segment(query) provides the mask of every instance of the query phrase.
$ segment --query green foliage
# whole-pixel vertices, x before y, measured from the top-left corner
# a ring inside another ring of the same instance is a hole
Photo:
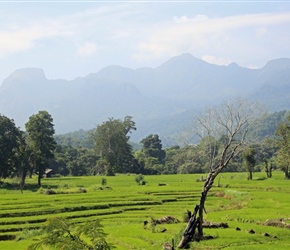
[[[131,117],[125,117],[124,120],[116,120],[112,118],[100,125],[93,131],[85,131],[81,130],[61,136],[55,136],[51,133],[58,143],[54,150],[45,150],[51,153],[49,157],[39,157],[41,151],[36,149],[33,136],[28,133],[27,136],[17,129],[12,134],[16,135],[15,147],[11,150],[8,143],[8,147],[3,146],[5,132],[1,131],[2,135],[0,142],[0,163],[0,170],[2,178],[9,176],[16,176],[20,178],[20,186],[24,187],[26,175],[30,176],[34,173],[38,173],[40,178],[45,168],[51,168],[58,174],[65,176],[70,175],[75,176],[98,175],[103,175],[112,176],[118,173],[165,174],[188,173],[186,174],[208,172],[209,158],[212,155],[214,159],[213,164],[220,157],[222,146],[227,142],[228,138],[225,134],[221,133],[216,139],[212,136],[205,137],[195,145],[180,146],[176,146],[163,150],[159,136],[152,134],[143,139],[142,142],[135,146],[139,150],[132,155],[132,144],[129,140],[128,134],[133,130],[136,129]],[[261,142],[249,145],[256,150],[256,162],[255,171],[262,171],[265,167],[265,160],[270,162],[273,170],[278,164],[281,169],[286,169],[285,158],[281,156],[281,151],[277,158],[276,153],[281,146],[274,142],[275,138],[267,138]],[[279,122],[283,120],[289,112],[285,111],[267,115],[261,119],[272,128],[277,127]],[[39,114],[31,116],[27,125],[34,122],[36,127],[42,127],[41,122],[36,122],[37,119],[44,121],[47,117],[53,130],[52,119],[46,111],[40,111]],[[241,153],[233,158],[231,162],[225,167],[225,171],[242,171],[242,160]],[[250,137],[252,132],[256,129],[250,128]],[[95,150],[90,149],[95,142]],[[1,121],[4,121],[3,116],[1,116]],[[35,135],[39,134],[34,129]],[[259,137],[257,132],[255,138]],[[258,126],[262,129],[265,126]],[[143,145],[142,149],[138,148]],[[89,141],[91,145],[87,144]]]
[[[165,157],[166,154],[164,150],[162,150],[162,145],[158,135],[156,133],[155,135],[151,134],[145,138],[141,140],[141,142],[143,145],[143,151],[145,155],[145,157],[153,157],[158,159],[159,163],[163,163],[163,161]]]
[[[158,135],[155,135],[151,134],[145,138],[141,141],[143,147],[141,151],[143,153],[139,153],[137,160],[138,160],[139,164],[142,164],[146,173],[150,174],[165,173],[164,168],[166,152],[162,148],[161,140],[160,140]]]
[[[33,189],[27,190],[22,194],[17,190],[15,180],[6,179],[4,184],[0,189],[1,198],[0,203],[0,236],[19,236],[18,241],[10,240],[0,241],[0,249],[11,250],[25,250],[29,244],[39,242],[29,238],[30,233],[37,241],[42,239],[36,237],[34,228],[42,228],[46,219],[60,217],[65,218],[69,221],[71,234],[76,235],[77,225],[84,225],[97,219],[101,219],[107,242],[114,245],[118,249],[162,249],[162,245],[174,238],[177,245],[181,238],[180,232],[184,232],[186,225],[183,221],[184,213],[188,208],[191,212],[199,200],[201,188],[204,182],[196,182],[197,179],[202,179],[202,174],[194,174],[186,175],[175,174],[171,175],[150,175],[145,177],[149,185],[137,187],[132,175],[118,175],[106,178],[114,188],[113,190],[103,190],[95,189],[96,185],[101,182],[102,176],[67,177],[44,179],[42,186],[47,188],[48,186],[58,192],[65,186],[74,189],[81,186],[89,191],[87,193],[73,194],[63,194],[55,196],[37,194]],[[283,218],[284,225],[290,224],[289,217],[289,201],[284,195],[290,192],[289,182],[284,180],[284,173],[275,170],[272,178],[265,178],[265,173],[256,173],[251,182],[246,180],[247,173],[220,173],[220,187],[214,186],[208,196],[205,219],[211,222],[228,222],[229,228],[225,229],[205,229],[205,234],[216,237],[212,240],[207,240],[198,242],[191,242],[191,249],[201,248],[206,249],[235,249],[242,245],[246,249],[272,249],[276,245],[280,249],[289,249],[289,230],[277,226],[266,222]],[[157,224],[154,233],[150,230],[150,218],[160,219],[168,214],[176,218],[181,222],[174,224]],[[27,185],[35,185],[35,177],[27,180]],[[80,238],[91,244],[91,241],[83,234]],[[253,235],[247,232],[251,228],[255,230],[257,234]],[[61,248],[43,246],[44,250]],[[144,229],[143,223],[146,219],[149,223]],[[264,237],[263,233],[269,233],[272,237]],[[242,231],[235,231],[236,227],[240,227]],[[158,186],[163,182],[167,186]],[[203,175],[204,180],[207,175]],[[161,233],[163,229],[167,230]]]
[[[102,228],[100,221],[96,220],[87,223],[76,228],[65,219],[60,217],[48,219],[41,233],[43,235],[38,242],[33,244],[28,247],[28,250],[35,250],[40,249],[44,246],[50,246],[54,247],[58,249],[69,250],[73,249],[94,250],[107,250],[111,249],[110,245],[105,241],[105,235]],[[88,237],[91,243],[89,243],[81,237],[83,236]]]
[[[58,145],[65,146],[67,146],[77,148],[85,148],[92,149],[94,145],[94,141],[92,136],[93,130],[90,130],[86,131],[82,129],[79,130],[74,132],[73,132],[60,135],[55,135],[55,139]]]
[[[138,185],[142,185],[146,184],[146,182],[144,176],[141,174],[139,174],[135,176],[135,181],[137,184]]]
[[[48,166],[48,159],[54,156],[54,152],[56,145],[56,143],[53,136],[55,132],[52,118],[50,114],[46,111],[39,111],[38,114],[30,116],[28,121],[25,125],[26,130],[27,134],[28,144],[32,151],[34,161],[34,165],[37,169],[38,175],[38,185],[41,186],[41,179],[43,174],[45,170]]]
[[[249,173],[248,178],[248,180],[252,180],[252,173],[254,169],[256,162],[255,156],[256,152],[256,150],[252,148],[248,148],[244,150],[242,154],[243,159],[243,163],[245,168],[248,172]]]
[[[263,163],[265,159],[269,159],[273,158],[278,150],[278,147],[276,142],[274,138],[265,138],[262,142],[258,143],[251,144],[250,147],[255,149],[256,151],[256,159],[257,163]]]
[[[40,154],[41,157],[48,158],[53,157],[53,152],[55,148],[56,144],[56,143],[53,136],[55,134],[53,120],[50,114],[46,111],[39,111],[38,114],[30,116],[28,121],[25,125],[26,131],[28,134],[28,138],[30,146],[35,152],[36,153]]]
[[[277,153],[276,163],[279,168],[284,172],[285,176],[286,179],[290,179],[289,166],[290,168],[290,115],[288,118],[288,122],[283,123],[279,125],[277,130],[275,131],[277,146],[278,144],[279,149]]]
[[[170,169],[172,173],[190,174],[195,173],[199,173],[206,172],[208,169],[208,158],[205,151],[207,147],[204,147],[204,140],[203,143],[195,146],[193,145],[188,145],[181,148],[177,147],[172,148],[168,150],[166,150],[166,155],[165,164],[168,170],[169,169]]]
[[[101,184],[102,186],[106,186],[107,184],[107,179],[106,178],[102,178],[101,180]]]
[[[67,167],[71,175],[76,176],[93,175],[97,174],[96,163],[99,158],[94,152],[93,150],[89,150],[84,148],[80,148],[78,149],[77,150],[77,156],[74,160],[69,162]]]
[[[276,112],[268,114],[265,114],[259,121],[256,126],[251,127],[249,131],[248,136],[254,138],[258,141],[261,141],[265,139],[270,137],[274,138],[275,131],[276,131],[279,125],[279,124],[287,122],[288,117],[289,115],[289,111],[284,110],[282,111]]]
[[[15,154],[20,144],[21,137],[22,135],[20,131],[15,125],[14,121],[5,116],[4,116],[0,114],[0,179],[3,178],[7,178],[12,173],[13,169],[13,162]]]
[[[284,110],[277,112],[269,113],[263,116],[257,126],[250,128],[248,133],[249,137],[255,138],[259,142],[264,140],[264,138],[274,137],[274,133],[280,123],[286,122],[289,115],[289,111]],[[59,135],[55,135],[55,139],[57,143],[62,146],[70,146],[75,148],[82,147],[89,148],[93,148],[94,142],[93,138],[91,135],[93,132],[93,130],[86,130],[80,129],[80,130],[73,132]],[[168,138],[162,138],[162,144],[168,148],[172,146],[175,140]],[[143,147],[138,143],[134,142],[130,142],[134,150],[139,150]],[[159,131],[159,124],[155,124],[154,128]],[[188,117],[192,115],[186,114],[187,118],[182,117],[183,120],[188,120]],[[178,127],[176,123],[177,133],[180,129],[180,122]],[[260,126],[261,123],[264,126]]]
[[[136,130],[135,124],[131,117],[128,116],[124,118],[124,122],[118,119],[109,118],[109,120],[100,125],[99,124],[93,134],[95,143],[95,149],[102,159],[106,161],[107,165],[106,174],[109,175],[113,175],[118,172],[119,173],[124,173],[129,172],[133,164],[132,146],[128,142],[130,137],[128,135],[132,130]]]
[[[95,175],[99,172],[96,165],[100,157],[96,155],[95,151],[91,149],[85,148],[75,148],[68,146],[62,146],[58,145],[54,154],[55,157],[49,161],[49,167],[54,170],[58,173],[62,175],[82,176],[91,175]]]

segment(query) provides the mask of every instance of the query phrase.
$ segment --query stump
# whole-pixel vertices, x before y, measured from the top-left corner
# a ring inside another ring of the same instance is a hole
[[[178,248],[182,248],[181,249],[187,246],[188,244],[194,237],[197,226],[198,228],[199,222],[199,218],[196,218],[197,213],[199,209],[199,205],[196,205],[194,212],[188,222],[187,226],[180,242],[178,246]]]

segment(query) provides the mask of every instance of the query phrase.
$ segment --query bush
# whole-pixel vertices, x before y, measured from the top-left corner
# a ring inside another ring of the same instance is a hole
[[[107,184],[107,179],[106,178],[102,178],[101,180],[101,184],[102,186],[106,186]]]
[[[135,182],[139,185],[146,185],[146,181],[144,180],[144,176],[141,174],[137,175],[135,177]]]
[[[29,246],[28,249],[31,250],[43,249],[43,246],[50,246],[56,249],[70,250],[73,249],[87,249],[110,250],[111,246],[106,242],[105,237],[106,236],[103,230],[103,226],[101,225],[99,220],[97,220],[87,223],[76,228],[74,224],[69,223],[69,221],[65,219],[61,218],[52,218],[48,219],[42,231],[42,236],[37,243],[35,243]]]

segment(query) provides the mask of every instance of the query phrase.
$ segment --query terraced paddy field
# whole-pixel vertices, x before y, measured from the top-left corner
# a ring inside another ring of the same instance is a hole
[[[186,226],[184,219],[187,209],[192,211],[198,202],[203,183],[200,175],[171,175],[145,176],[146,185],[138,186],[135,181],[135,175],[120,175],[112,177],[106,177],[107,183],[106,187],[101,187],[102,176],[84,177],[69,177],[42,179],[43,188],[38,189],[35,184],[37,180],[33,178],[27,180],[26,189],[21,193],[16,184],[15,180],[6,180],[1,183],[0,194],[0,250],[20,250],[25,249],[37,239],[29,237],[35,230],[40,229],[48,218],[63,217],[76,224],[83,223],[96,219],[100,219],[107,236],[106,240],[115,246],[116,250],[147,250],[162,249],[163,244],[174,240],[177,245]],[[206,235],[211,235],[214,239],[191,243],[191,249],[290,249],[290,182],[283,179],[283,174],[275,171],[271,179],[265,178],[265,173],[255,173],[253,181],[247,181],[247,173],[223,173],[216,181],[216,186],[211,189],[206,204],[206,211],[205,220],[212,222],[225,222],[230,227],[224,228],[204,229]],[[159,219],[170,215],[177,220],[173,223],[151,226],[152,219]],[[150,222],[144,227],[144,221]],[[42,249],[50,249],[46,247]]]

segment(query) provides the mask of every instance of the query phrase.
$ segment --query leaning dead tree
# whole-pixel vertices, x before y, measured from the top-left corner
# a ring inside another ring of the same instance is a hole
[[[183,248],[187,246],[189,242],[193,240],[195,236],[195,233],[196,229],[199,225],[199,218],[197,218],[197,214],[199,210],[199,205],[196,205],[196,206],[192,215],[190,215],[188,223],[186,228],[184,232],[181,240],[178,246],[178,248]]]
[[[232,159],[240,153],[246,143],[246,136],[249,129],[252,126],[257,122],[262,114],[262,109],[258,103],[254,103],[238,98],[224,103],[219,106],[209,108],[199,115],[195,117],[195,122],[194,131],[200,138],[203,142],[208,160],[208,165],[209,171],[201,193],[200,200],[198,206],[198,218],[192,218],[194,221],[193,225],[197,228],[197,232],[194,239],[198,240],[202,240],[204,236],[203,231],[203,220],[205,208],[205,202],[209,191],[212,187],[215,179],[222,170],[225,169]],[[185,232],[179,244],[179,248],[184,248],[193,238],[193,236],[188,235],[188,232],[195,234],[195,230],[190,230],[190,224],[188,224]]]

